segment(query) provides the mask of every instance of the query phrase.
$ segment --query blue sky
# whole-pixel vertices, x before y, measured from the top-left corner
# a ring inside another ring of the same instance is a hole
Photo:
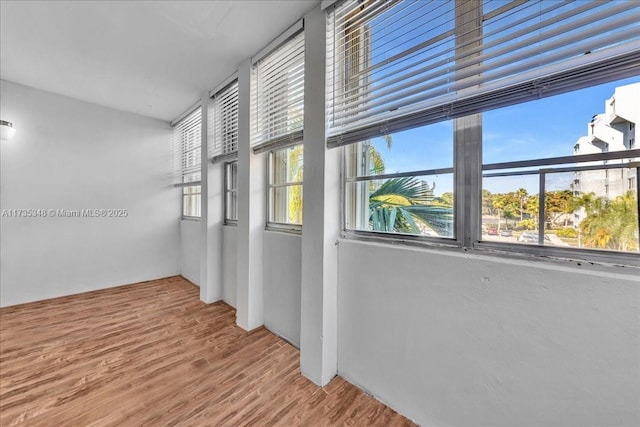
[[[640,78],[631,78],[539,100],[490,111],[483,114],[483,163],[490,163],[572,155],[574,145],[579,138],[587,134],[587,127],[593,115],[603,113],[606,100],[613,95],[616,87],[638,82]],[[398,133],[392,135],[392,148],[388,150],[382,138],[371,140],[385,160],[386,173],[400,172],[449,167],[453,166],[453,135],[452,120]],[[531,193],[538,193],[538,175],[529,177],[494,178],[485,180],[485,186],[492,192],[514,191],[523,186]],[[451,175],[425,178],[429,183],[436,182],[436,195],[453,189],[453,179]],[[566,187],[566,182],[571,179],[571,174],[563,174],[551,178],[548,187],[557,189]]]

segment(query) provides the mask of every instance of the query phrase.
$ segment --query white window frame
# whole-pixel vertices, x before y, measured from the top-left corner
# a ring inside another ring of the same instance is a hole
[[[201,185],[192,185],[188,186],[182,186],[181,189],[182,193],[181,202],[182,209],[181,207],[181,219],[186,220],[199,220],[201,219]],[[199,201],[195,205],[195,209],[200,212],[200,214],[196,215],[190,215],[187,211],[189,208],[189,201],[192,197]],[[191,189],[193,193],[187,194],[184,193],[190,189]]]
[[[278,189],[285,189],[293,187],[300,187],[301,191],[301,196],[304,190],[303,180],[287,182],[287,177],[290,165],[287,158],[284,174],[278,173],[279,169],[277,163],[281,155],[288,156],[288,149],[295,148],[303,149],[303,145],[300,144],[295,146],[282,148],[270,151],[267,159],[268,163],[267,214],[267,221],[266,228],[272,230],[301,233],[302,229],[302,222],[299,223],[289,222],[288,219],[278,221],[278,217],[283,217],[288,218],[289,199],[285,198],[280,201],[275,195]],[[299,213],[302,214],[302,206]]]

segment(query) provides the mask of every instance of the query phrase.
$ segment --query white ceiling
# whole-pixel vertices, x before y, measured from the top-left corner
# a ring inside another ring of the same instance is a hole
[[[105,106],[170,121],[198,100],[204,91],[212,89],[235,71],[242,62],[256,53],[306,13],[319,4],[320,0],[153,1],[2,1],[0,5],[0,78]]]

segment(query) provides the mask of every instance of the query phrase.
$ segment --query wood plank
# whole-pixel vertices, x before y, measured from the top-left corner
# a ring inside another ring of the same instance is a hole
[[[299,351],[262,327],[248,333],[235,325],[235,309],[222,302],[207,305],[199,301],[198,289],[185,279],[178,276],[0,309],[0,426],[29,425],[123,426],[190,425],[238,426],[245,425],[285,426],[374,425],[413,425],[410,421],[339,377],[323,388],[319,388],[299,373]]]

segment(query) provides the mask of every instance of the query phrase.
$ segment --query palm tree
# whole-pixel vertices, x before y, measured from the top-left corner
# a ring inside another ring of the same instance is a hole
[[[596,198],[592,195],[582,198],[587,216],[580,224],[585,246],[604,249],[611,249],[623,251],[638,251],[638,218],[637,203],[634,192],[630,192],[611,200],[601,197]]]
[[[391,178],[369,195],[369,220],[371,228],[375,231],[394,232],[409,234],[423,234],[430,229],[441,235],[451,235],[453,216],[452,207],[434,205],[430,202],[434,201],[433,190],[435,185],[431,186],[415,177]]]
[[[435,183],[431,187],[425,182],[413,177],[388,179],[378,187],[371,181],[369,187],[369,224],[372,230],[377,231],[410,234],[423,234],[431,230],[443,236],[452,236],[453,212],[452,206],[440,205],[433,204]],[[368,148],[368,154],[370,161],[370,174],[377,175],[385,173],[384,158],[372,143]],[[388,150],[392,148],[392,139],[390,135],[383,135],[384,141]]]
[[[524,209],[524,202],[527,198],[528,197],[528,193],[526,189],[522,188],[521,188],[517,190],[516,194],[519,200],[520,204],[520,221],[522,222],[524,218],[523,219]]]

